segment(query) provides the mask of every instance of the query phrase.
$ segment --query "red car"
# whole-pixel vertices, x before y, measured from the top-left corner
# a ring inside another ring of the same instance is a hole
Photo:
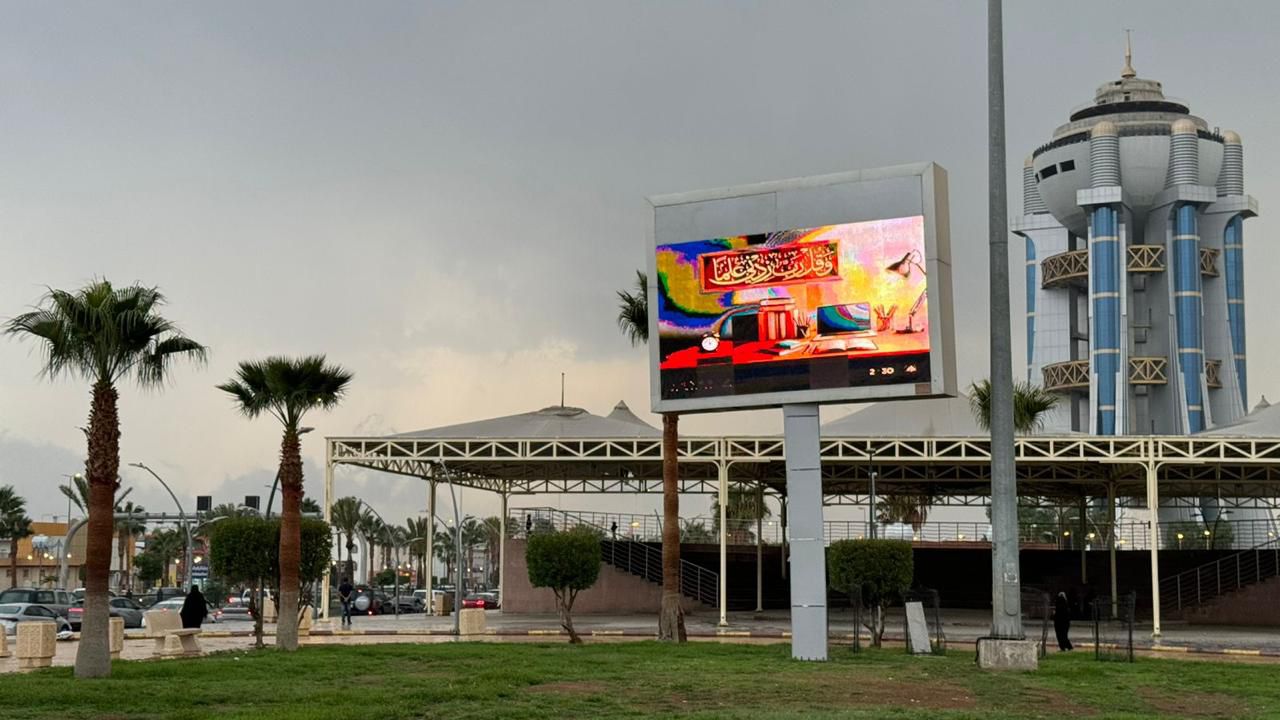
[[[474,608],[481,609],[497,609],[497,603],[493,598],[480,594],[470,594],[463,599],[462,606],[465,610]]]

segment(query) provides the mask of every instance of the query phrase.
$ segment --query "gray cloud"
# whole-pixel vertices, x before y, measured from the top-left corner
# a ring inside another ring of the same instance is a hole
[[[569,373],[569,401],[602,413],[621,397],[639,411],[647,407],[646,353],[629,347],[614,327],[614,295],[645,262],[646,195],[929,159],[950,170],[960,381],[987,374],[985,17],[982,2],[923,2],[475,3],[221,3],[211,6],[0,3],[0,82],[7,90],[0,135],[0,315],[11,315],[38,298],[44,285],[74,286],[96,275],[160,284],[173,298],[169,314],[215,351],[207,369],[180,369],[164,394],[123,392],[124,459],[166,465],[184,492],[235,491],[273,473],[279,428],[242,419],[212,387],[248,356],[323,351],[357,372],[350,399],[337,411],[308,418],[320,430],[305,445],[311,490],[324,455],[318,436],[426,427],[531,409],[557,401],[560,371]],[[1018,213],[1021,159],[1121,67],[1122,27],[1135,27],[1135,65],[1210,121],[1245,137],[1248,188],[1265,212],[1247,225],[1252,381],[1254,392],[1280,395],[1269,361],[1280,352],[1263,310],[1280,303],[1280,290],[1264,276],[1280,260],[1266,203],[1280,192],[1270,168],[1280,166],[1273,38],[1280,12],[1276,3],[1149,3],[1005,3],[1011,213]],[[81,453],[88,392],[81,382],[41,383],[30,345],[0,341],[0,429],[32,451],[20,466],[7,449],[0,476],[49,477]],[[689,432],[779,430],[776,412],[688,418]],[[367,480],[362,489],[389,508],[408,501],[390,480]],[[1014,271],[1014,314],[1021,313],[1021,273]],[[1011,266],[1021,268],[1021,244],[1014,241]]]

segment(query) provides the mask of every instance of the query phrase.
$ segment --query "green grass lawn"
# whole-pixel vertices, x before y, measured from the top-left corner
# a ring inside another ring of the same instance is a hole
[[[791,662],[787,645],[758,646],[708,643],[668,646],[647,641],[572,647],[565,644],[463,644],[312,646],[290,656],[270,650],[218,654],[199,659],[117,663],[109,680],[76,681],[68,667],[0,677],[0,716],[10,720],[92,718],[392,719],[397,718],[623,718],[656,717],[725,718],[1019,718],[1280,717],[1280,665],[1140,658],[1136,664],[1093,661],[1091,654],[1052,655],[1035,674],[990,674],[975,669],[971,654],[956,649],[947,657],[912,658],[891,650],[853,654],[847,648],[833,648],[833,661],[823,664]]]

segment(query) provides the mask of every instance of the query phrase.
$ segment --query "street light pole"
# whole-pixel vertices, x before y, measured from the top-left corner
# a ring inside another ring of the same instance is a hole
[[[456,564],[459,568],[455,585],[455,602],[453,615],[454,619],[454,636],[460,636],[460,617],[463,577],[461,570],[462,556],[462,531],[456,494],[452,476],[445,463],[441,460],[438,465],[444,473],[450,491],[455,522],[455,542]]]
[[[1008,239],[1007,220],[1002,0],[988,0],[989,187],[990,361],[991,500],[993,533],[992,552],[992,600],[993,614],[991,634],[994,638],[1024,640],[1020,603],[1020,577],[1016,511],[1017,497],[1014,455],[1013,390],[1008,263]]]
[[[182,505],[166,482],[150,468],[141,462],[130,463],[130,467],[136,467],[144,470],[150,474],[164,487],[175,503],[178,509],[180,521],[186,536],[183,571],[186,575],[184,586],[189,586],[192,561],[192,546],[193,542],[191,525],[187,518]]]

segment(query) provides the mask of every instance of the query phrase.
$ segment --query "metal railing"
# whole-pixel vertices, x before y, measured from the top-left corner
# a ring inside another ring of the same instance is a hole
[[[551,508],[529,508],[518,511],[526,514],[533,532],[544,530],[564,531],[585,526],[601,535],[602,560],[619,569],[659,585],[663,583],[662,551],[639,539],[614,535],[611,523],[607,528],[596,524],[598,513],[564,511]],[[680,590],[682,594],[707,605],[715,606],[718,602],[719,574],[682,559],[680,563]]]
[[[1161,605],[1164,610],[1181,611],[1199,606],[1211,600],[1280,575],[1280,541],[1273,539],[1253,548],[1210,562],[1161,580],[1160,585]]]
[[[1206,524],[1194,521],[1159,522],[1158,532],[1161,550],[1214,550],[1249,549],[1280,536],[1275,522],[1265,519],[1248,519]],[[1061,522],[1023,523],[1019,526],[1019,545],[1041,549],[1080,549],[1103,550],[1109,548],[1111,525],[1090,521],[1082,534],[1077,520],[1069,519]],[[931,521],[917,527],[901,524],[878,524],[877,537],[924,543],[984,543],[990,540],[990,524],[986,522]],[[662,540],[662,518],[652,514],[554,510],[574,517],[574,525],[588,525],[601,531],[611,539],[658,543]],[[1118,520],[1114,526],[1117,551],[1150,550],[1148,523],[1142,520]],[[681,517],[681,539],[684,544],[718,544],[718,518],[707,516]],[[871,537],[866,520],[826,520],[824,536],[826,542]],[[726,544],[733,546],[756,545],[757,521],[730,519],[726,526]],[[507,525],[511,538],[525,534],[525,525],[550,508],[522,508],[512,510],[512,522]],[[761,540],[764,545],[780,545],[783,540],[783,526],[777,517],[769,517],[760,522]]]

